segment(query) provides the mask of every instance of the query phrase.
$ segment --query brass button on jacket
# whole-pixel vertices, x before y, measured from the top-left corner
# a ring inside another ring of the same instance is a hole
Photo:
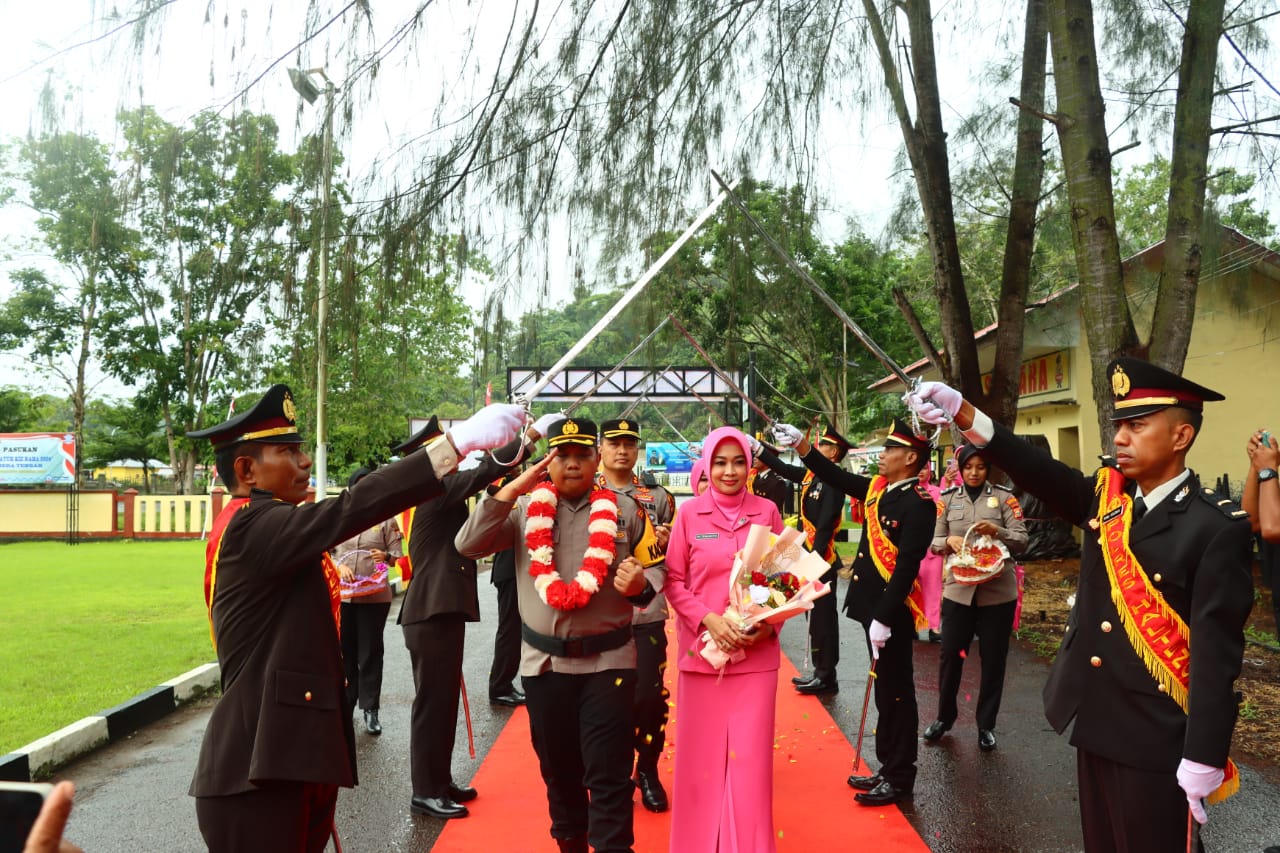
[[[1102,659],[1098,656],[1095,655],[1090,658],[1090,662],[1093,667],[1097,668],[1102,665]]]

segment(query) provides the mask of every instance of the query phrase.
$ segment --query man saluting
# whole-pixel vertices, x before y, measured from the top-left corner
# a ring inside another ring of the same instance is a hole
[[[570,417],[548,426],[549,455],[493,494],[482,499],[454,541],[462,556],[477,558],[514,545],[523,644],[520,671],[527,700],[532,740],[546,786],[553,835],[561,851],[611,853],[631,850],[634,842],[631,769],[636,662],[632,607],[645,607],[661,589],[664,575],[652,525],[643,509],[631,497],[597,485],[595,479],[599,458],[595,423]]]
[[[1248,523],[1242,510],[1202,488],[1184,460],[1201,428],[1203,403],[1225,399],[1220,394],[1149,363],[1121,357],[1110,364],[1116,454],[1089,477],[1025,443],[941,383],[925,382],[907,397],[908,404],[931,424],[953,421],[987,458],[1056,513],[1084,530],[1077,599],[1044,692],[1046,717],[1060,734],[1074,718],[1071,742],[1077,749],[1081,818],[1087,851],[1171,851],[1199,847],[1198,826],[1175,818],[1189,809],[1199,825],[1208,821],[1202,800],[1216,801],[1232,792],[1239,782],[1227,755],[1238,707],[1233,685],[1243,663],[1243,627],[1253,602]]]
[[[304,505],[312,460],[302,451],[293,398],[287,385],[274,385],[253,408],[221,424],[187,435],[212,441],[218,473],[234,497],[214,522],[206,552],[205,593],[211,632],[221,670],[222,694],[209,719],[191,787],[201,833],[210,851],[322,851],[331,835],[338,787],[356,785],[354,734],[346,699],[339,637],[340,577],[326,550],[380,521],[441,492],[440,481],[469,451],[497,446],[514,436],[525,416],[517,406],[497,405],[484,409],[424,449],[376,471],[334,499]]]

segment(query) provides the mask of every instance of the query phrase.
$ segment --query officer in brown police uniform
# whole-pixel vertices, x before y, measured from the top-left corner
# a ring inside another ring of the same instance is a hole
[[[753,448],[758,459],[776,474],[801,486],[800,503],[800,524],[806,535],[806,547],[824,558],[831,567],[820,579],[832,586],[832,593],[817,600],[808,616],[810,649],[814,673],[808,678],[798,677],[793,680],[799,693],[815,695],[837,693],[839,688],[836,669],[839,659],[839,620],[835,590],[842,563],[835,549],[835,536],[842,524],[845,495],[838,489],[828,486],[807,467],[785,464],[767,447],[761,444],[759,449]],[[846,456],[852,445],[829,425],[818,437],[816,447],[822,457],[838,465]]]
[[[907,399],[926,421],[954,423],[1020,486],[1084,532],[1077,599],[1044,692],[1046,717],[1059,733],[1074,721],[1070,742],[1077,748],[1081,817],[1086,851],[1163,852],[1199,848],[1198,825],[1208,820],[1204,806],[1230,794],[1239,783],[1235,768],[1227,757],[1240,699],[1233,685],[1242,668],[1243,628],[1253,603],[1250,526],[1242,510],[1203,487],[1184,461],[1202,424],[1203,403],[1225,399],[1222,395],[1148,362],[1122,356],[1107,367],[1113,394],[1114,452],[1093,475],[1085,475],[1025,443],[941,383],[923,383]]]
[[[587,419],[569,418],[552,425],[547,434],[550,453],[492,496],[484,496],[455,540],[461,554],[475,558],[514,546],[523,641],[521,671],[534,747],[547,788],[552,834],[562,851],[612,853],[631,850],[634,839],[631,771],[636,654],[632,625],[634,607],[647,605],[661,588],[665,575],[654,553],[656,538],[646,512],[631,497],[598,487],[595,478],[599,462],[596,425]]]
[[[338,626],[340,598],[339,574],[326,549],[403,509],[441,492],[440,479],[455,467],[463,452],[506,442],[522,424],[523,412],[515,406],[490,406],[423,450],[371,474],[342,495],[319,503],[305,504],[311,461],[302,450],[292,395],[286,385],[275,385],[255,406],[219,425],[188,434],[212,442],[218,472],[234,497],[215,520],[207,547],[205,593],[221,674],[222,693],[210,716],[190,790],[204,841],[212,851],[322,851],[331,835],[338,787],[356,784],[353,726],[347,707]]]
[[[635,737],[636,765],[634,778],[645,809],[656,812],[666,811],[669,806],[668,796],[660,780],[657,765],[665,744],[665,731],[669,716],[668,699],[670,695],[664,684],[668,644],[665,629],[668,612],[665,596],[659,592],[647,606],[636,609],[633,627],[637,650],[637,676],[635,714]],[[654,527],[660,549],[654,557],[664,553],[675,511],[674,497],[660,485],[645,485],[634,473],[640,442],[640,424],[632,419],[603,420],[600,429],[601,468],[597,483],[630,497],[644,509]]]
[[[407,549],[413,579],[406,590],[397,619],[402,628],[413,671],[415,691],[410,723],[411,813],[446,819],[468,816],[467,802],[478,796],[475,788],[455,783],[451,771],[461,687],[466,622],[479,621],[476,560],[459,555],[453,540],[469,514],[467,501],[491,481],[519,463],[538,435],[531,430],[524,439],[517,439],[442,478],[443,493],[409,511]],[[434,416],[420,431],[392,451],[408,455],[442,434]]]

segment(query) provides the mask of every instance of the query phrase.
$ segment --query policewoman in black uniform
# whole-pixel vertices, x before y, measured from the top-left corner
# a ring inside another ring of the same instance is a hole
[[[338,788],[355,786],[357,779],[352,718],[347,706],[339,634],[340,580],[327,549],[399,511],[441,493],[440,481],[467,452],[505,443],[525,420],[522,408],[508,405],[489,406],[422,450],[373,472],[336,498],[305,504],[311,460],[302,450],[293,398],[287,385],[275,385],[256,405],[222,424],[187,434],[212,441],[217,469],[233,498],[214,521],[206,551],[205,596],[221,674],[221,696],[211,712],[190,790],[202,836],[211,851],[322,851],[335,831],[332,823]]]
[[[813,670],[811,677],[793,679],[797,692],[810,695],[833,694],[839,690],[836,668],[839,660],[839,626],[836,591],[837,577],[842,564],[835,550],[835,535],[843,523],[844,493],[827,485],[807,467],[790,465],[784,462],[760,442],[752,438],[755,457],[776,474],[801,486],[800,505],[800,524],[806,535],[806,546],[826,560],[830,567],[820,579],[832,587],[832,593],[818,599],[808,616],[810,648]],[[852,445],[829,426],[819,435],[817,447],[820,456],[834,465],[843,461]]]
[[[913,673],[912,640],[927,623],[918,575],[920,564],[931,543],[937,511],[935,501],[919,482],[918,472],[928,461],[930,444],[901,420],[893,421],[879,460],[879,473],[874,479],[844,471],[811,446],[795,426],[776,424],[774,433],[780,444],[794,445],[809,469],[829,487],[864,501],[863,531],[844,604],[846,615],[864,625],[875,664],[874,692],[878,718],[874,745],[881,770],[871,776],[849,776],[848,784],[861,792],[854,797],[860,804],[872,806],[892,804],[911,796],[916,775],[918,712]]]
[[[1225,399],[1222,395],[1148,362],[1122,356],[1109,364],[1116,452],[1092,475],[1085,475],[1025,443],[941,383],[924,382],[907,400],[922,418],[936,424],[950,419],[1022,488],[1040,497],[1051,510],[1084,532],[1077,599],[1044,692],[1046,716],[1059,734],[1074,720],[1071,742],[1077,749],[1081,818],[1086,851],[1166,851],[1199,849],[1199,825],[1208,820],[1204,805],[1229,795],[1239,783],[1228,753],[1240,699],[1233,685],[1241,670],[1244,644],[1243,628],[1253,603],[1249,523],[1243,510],[1205,489],[1184,462],[1202,423],[1203,403]]]

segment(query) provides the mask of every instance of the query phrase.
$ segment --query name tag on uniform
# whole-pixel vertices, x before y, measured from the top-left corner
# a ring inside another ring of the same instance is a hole
[[[702,533],[700,534],[696,534],[695,539],[699,540],[710,539],[719,539],[719,533]]]

